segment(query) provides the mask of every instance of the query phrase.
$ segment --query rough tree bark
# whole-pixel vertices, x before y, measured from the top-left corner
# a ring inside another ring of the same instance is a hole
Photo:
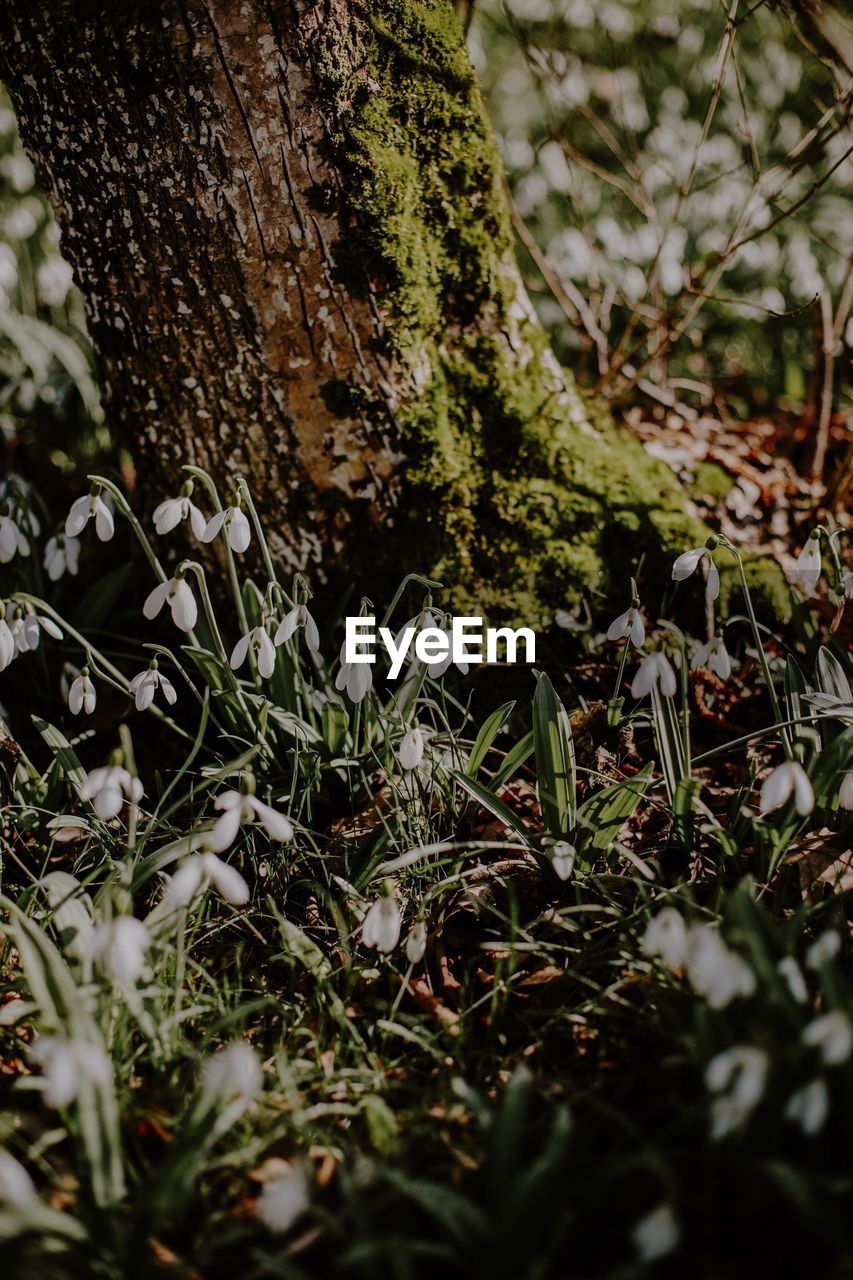
[[[498,160],[452,0],[53,0],[4,0],[0,12],[0,72],[11,93],[22,133],[63,228],[63,245],[83,292],[110,420],[134,456],[143,488],[158,497],[176,491],[183,461],[207,467],[221,484],[243,472],[275,529],[279,554],[317,580],[341,565],[370,591],[387,592],[403,568],[430,571],[454,585],[456,599],[535,620],[615,567],[622,588],[631,557],[674,544],[691,523],[671,473],[584,402],[554,359],[527,300],[514,260]]]

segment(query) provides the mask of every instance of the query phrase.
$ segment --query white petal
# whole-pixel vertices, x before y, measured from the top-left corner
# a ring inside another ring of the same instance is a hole
[[[204,876],[204,867],[200,856],[194,855],[186,860],[168,882],[165,895],[165,900],[169,905],[182,906],[189,904],[200,890]]]
[[[75,537],[66,537],[64,545],[64,552],[66,564],[68,571],[71,576],[76,576],[78,571],[78,567],[80,552],[80,543]]]
[[[401,742],[399,750],[399,758],[402,768],[407,771],[415,769],[421,762],[424,752],[424,745],[422,732],[418,726],[415,726],[406,733]]]
[[[716,601],[720,593],[720,577],[719,572],[711,556],[709,554],[708,576],[706,586],[706,595],[709,601]]]
[[[235,807],[226,811],[218,818],[207,839],[208,846],[216,852],[221,852],[227,849],[234,841],[239,831],[241,815],[239,807]]]
[[[180,522],[182,515],[182,500],[173,498],[165,501],[158,505],[153,514],[155,528],[158,534],[164,535],[174,529]]]
[[[206,528],[206,522],[203,514],[198,507],[187,499],[190,524],[194,535],[199,541],[203,541]]]
[[[193,629],[197,620],[197,606],[191,589],[186,580],[182,579],[177,582],[171,597],[171,613],[174,624],[183,631],[188,632]]]
[[[68,537],[77,537],[83,530],[88,521],[90,514],[90,500],[89,495],[84,495],[76,500],[72,505],[65,523],[65,532]]]
[[[252,807],[259,821],[272,839],[283,842],[293,840],[294,830],[288,818],[271,807],[259,801],[252,797]]]
[[[406,942],[406,956],[410,963],[415,964],[421,961],[425,953],[427,942],[427,931],[425,922],[419,920],[411,929]]]
[[[172,583],[171,580],[160,583],[150,592],[143,606],[143,613],[146,619],[150,620],[157,616],[160,612],[166,599]]]
[[[796,812],[801,816],[806,816],[814,810],[814,795],[811,781],[802,766],[795,763],[793,767],[793,775]]]
[[[160,686],[166,701],[170,705],[175,705],[177,698],[177,693],[171,681],[165,676],[161,672],[159,682]]]
[[[222,898],[231,905],[238,906],[244,905],[250,898],[249,888],[244,878],[237,869],[219,859],[215,859],[216,864],[210,872],[212,882]]]
[[[214,801],[214,809],[221,810],[241,809],[244,798],[240,792],[234,789],[231,789],[219,794]]]
[[[305,609],[305,637],[308,650],[314,653],[319,652],[320,644],[320,638],[318,629],[315,621],[310,613]]]
[[[277,646],[289,640],[295,632],[297,627],[299,612],[298,606],[290,610],[280,624],[275,634],[274,642]]]
[[[794,786],[794,780],[789,763],[783,763],[775,768],[763,782],[760,794],[760,813],[770,812],[784,805],[788,799]]]
[[[108,541],[114,536],[114,521],[112,513],[103,500],[99,496],[95,501],[95,525],[98,538],[102,541]]]
[[[351,666],[347,681],[347,692],[354,703],[360,702],[372,686],[372,673],[370,665],[365,663],[358,663]]]
[[[725,645],[720,638],[716,643],[713,654],[711,657],[711,670],[722,680],[728,680],[731,674],[731,660]]]
[[[233,670],[237,670],[244,662],[246,658],[251,635],[248,633],[239,640],[233,649],[230,660],[230,665]]]
[[[79,714],[83,705],[84,692],[82,678],[78,676],[72,683],[69,693],[68,703],[70,712],[75,715]]]
[[[612,622],[607,632],[607,639],[611,641],[625,637],[629,634],[630,619],[631,609],[629,608]]]
[[[643,619],[638,610],[633,611],[633,617],[630,622],[629,636],[635,647],[640,648],[643,646],[645,639],[645,628]]]
[[[124,802],[121,790],[117,787],[105,787],[93,798],[93,807],[98,817],[103,821],[109,821],[118,815]]]
[[[232,550],[240,553],[245,552],[251,541],[251,529],[247,518],[241,510],[232,507],[233,513],[229,521],[228,532],[228,541]]]
[[[156,673],[149,671],[140,683],[135,693],[135,705],[138,711],[142,711],[146,710],[152,705],[157,684]]]
[[[86,681],[84,689],[83,702],[84,709],[89,716],[94,712],[96,705],[97,698],[95,689],[90,681]]]
[[[651,655],[642,662],[635,676],[631,686],[631,693],[636,700],[648,695],[657,678],[657,665],[654,659],[656,655]]]
[[[203,534],[202,541],[209,544],[218,534],[221,530],[227,514],[225,509],[214,514],[208,522]]]
[[[275,647],[267,632],[263,630],[260,637],[257,661],[259,674],[265,679],[271,678],[275,670],[276,656]]]
[[[706,553],[706,548],[702,547],[688,551],[679,556],[673,564],[672,573],[672,579],[676,581],[682,581],[693,574],[702,558]]]
[[[660,690],[662,694],[668,697],[674,697],[677,690],[677,683],[675,673],[667,657],[663,653],[655,655],[658,660],[657,664],[658,670],[658,681]]]

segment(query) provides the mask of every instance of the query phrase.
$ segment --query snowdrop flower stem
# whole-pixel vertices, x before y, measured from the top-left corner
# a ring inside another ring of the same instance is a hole
[[[260,519],[248,486],[244,478],[240,475],[237,479],[237,490],[249,512],[262,553],[266,571],[269,582],[278,586],[278,580]]]
[[[142,527],[122,492],[114,483],[99,475],[91,475],[86,477],[93,483],[98,485],[110,494],[116,507],[122,514],[128,522],[142,549],[151,567],[159,581],[166,581],[168,577]]]
[[[248,632],[249,627],[239,583],[234,555],[228,536],[223,536],[222,541],[224,548],[230,588],[234,599],[241,634]],[[185,465],[183,469],[202,483],[210,495],[214,508],[214,512],[218,514],[225,509],[214,481],[203,469],[190,465]]]
[[[736,559],[748,619],[761,664],[776,725],[780,728],[783,747],[789,760],[793,758],[791,737],[784,725],[785,719],[779,702],[752,602],[742,558],[737,548],[726,537],[721,537],[720,542]]]

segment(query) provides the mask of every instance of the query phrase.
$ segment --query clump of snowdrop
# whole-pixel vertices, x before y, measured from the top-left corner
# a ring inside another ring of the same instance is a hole
[[[165,904],[169,907],[187,907],[196,897],[210,886],[229,904],[235,906],[245,905],[250,898],[249,888],[244,878],[237,869],[220,859],[214,852],[191,855],[185,859],[177,871],[168,881],[164,897]]]
[[[102,1046],[91,1042],[57,1036],[39,1036],[30,1049],[29,1054],[31,1060],[42,1069],[43,1084],[42,1089],[44,1099],[47,1105],[54,1108],[63,1108],[71,1104],[77,1096],[84,1080],[99,1085],[107,1085],[112,1077],[112,1064]]]
[[[765,1052],[752,1046],[735,1046],[714,1057],[706,1068],[705,1078],[708,1089],[719,1096],[713,1100],[711,1112],[712,1118],[711,1133],[714,1140],[723,1139],[742,1127],[763,1097],[770,1062]]]
[[[84,666],[70,685],[68,696],[68,704],[70,712],[74,715],[79,715],[82,709],[87,715],[91,715],[95,709],[97,701],[97,695],[95,687],[90,677],[88,666]]]
[[[785,1117],[792,1122],[797,1124],[806,1136],[814,1136],[822,1129],[828,1116],[830,1103],[829,1094],[826,1084],[822,1079],[817,1078],[796,1091],[788,1100],[785,1109]]]
[[[142,671],[131,679],[129,688],[137,710],[144,711],[152,705],[157,688],[161,690],[166,701],[170,705],[174,705],[177,699],[177,693],[171,681],[160,671],[157,660],[153,659],[146,670]]]
[[[362,925],[362,940],[365,946],[387,954],[395,949],[399,941],[401,929],[401,914],[396,899],[391,892],[374,901],[368,910]]]
[[[795,809],[800,816],[806,816],[813,811],[815,802],[812,784],[802,765],[795,761],[786,761],[775,768],[764,781],[760,795],[760,810],[762,814],[776,810],[786,804],[790,797],[794,795]]]
[[[270,1231],[280,1234],[287,1233],[309,1206],[310,1200],[310,1186],[308,1176],[303,1166],[297,1165],[279,1175],[266,1180],[255,1208],[256,1215]]]
[[[170,579],[157,585],[148,596],[143,606],[143,613],[146,619],[153,620],[160,612],[165,604],[169,605],[173,623],[184,632],[192,631],[197,621],[197,605],[191,588],[183,576],[175,576]]]
[[[247,518],[239,505],[239,497],[235,496],[233,504],[216,513],[207,523],[201,539],[206,543],[212,542],[221,531],[225,534],[228,544],[232,551],[242,553],[246,551],[251,541],[251,529]]]
[[[277,647],[292,638],[297,631],[303,631],[308,650],[315,654],[319,652],[320,644],[319,632],[315,621],[308,609],[306,604],[302,603],[296,605],[287,613],[277,629],[274,638],[274,643]]]
[[[708,642],[697,647],[692,657],[691,664],[692,669],[705,668],[723,680],[729,679],[732,669],[731,659],[721,635],[716,635]]]
[[[95,485],[88,495],[82,496],[73,503],[65,523],[65,533],[67,538],[77,538],[83,531],[90,519],[94,518],[96,534],[101,541],[106,542],[114,536],[115,528],[113,514],[105,499],[100,496],[101,492],[100,487]]]
[[[29,540],[14,519],[9,514],[2,514],[0,518],[0,564],[8,563],[17,555],[27,557],[30,553],[30,547]]]
[[[50,581],[54,582],[58,581],[67,573],[73,577],[77,575],[78,571],[81,543],[76,537],[57,535],[49,538],[45,546],[44,559],[44,567]]]
[[[734,999],[752,995],[756,988],[755,974],[743,958],[727,946],[717,929],[702,925],[697,925],[690,928],[687,941],[686,962],[687,974],[695,991],[706,998],[710,1007],[716,1010],[724,1008]]]
[[[675,560],[672,570],[672,579],[677,582],[685,580],[693,574],[701,562],[707,557],[708,574],[706,584],[706,595],[709,601],[715,601],[720,595],[720,576],[711,552],[717,547],[718,541],[715,537],[710,536],[703,547],[692,549],[682,554]]]
[[[116,764],[95,769],[88,774],[86,781],[80,791],[81,800],[90,801],[97,816],[104,821],[109,821],[118,816],[125,801],[138,806],[144,793],[143,786],[139,778],[135,777],[122,765]]]
[[[193,481],[187,481],[178,497],[164,500],[153,511],[153,520],[156,532],[160,535],[164,535],[176,528],[184,520],[188,520],[194,535],[200,541],[204,541],[208,522],[201,511],[191,500],[193,489]]]
[[[424,753],[424,740],[422,731],[417,723],[405,733],[401,741],[398,752],[398,757],[402,768],[406,771],[411,771],[416,769],[422,761]]]
[[[802,1034],[803,1043],[819,1050],[824,1065],[829,1066],[839,1065],[847,1061],[853,1050],[853,1026],[845,1013],[841,1010],[833,1010],[817,1018],[806,1026]]]
[[[271,678],[275,670],[276,656],[275,647],[264,625],[258,625],[242,636],[233,649],[230,659],[230,665],[233,670],[239,669],[246,660],[250,651],[253,655],[260,675],[265,679]]]
[[[641,664],[631,685],[632,696],[636,699],[647,697],[655,686],[665,697],[674,697],[677,690],[677,680],[671,664],[664,653],[657,652],[648,656]]]
[[[135,985],[144,971],[147,952],[153,943],[149,931],[143,922],[131,916],[121,916],[114,920],[97,926],[88,944],[88,954],[94,958],[102,958],[109,973],[120,986],[129,987]]]
[[[820,545],[820,530],[814,529],[798,555],[794,568],[788,571],[788,576],[806,597],[813,596],[822,572],[822,563]]]
[[[216,852],[222,852],[233,844],[242,825],[257,823],[265,830],[271,839],[281,842],[291,841],[294,837],[294,829],[289,819],[283,814],[257,799],[255,793],[255,780],[251,774],[244,774],[242,781],[242,790],[229,790],[217,796],[213,806],[222,813],[209,834],[207,842],[210,848]]]

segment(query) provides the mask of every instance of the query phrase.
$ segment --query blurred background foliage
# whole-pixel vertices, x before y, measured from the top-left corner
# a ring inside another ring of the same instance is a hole
[[[781,411],[814,423],[841,399],[839,372],[852,344],[853,226],[847,201],[852,173],[848,76],[840,75],[830,49],[768,3],[725,7],[716,0],[461,0],[462,15],[504,160],[528,287],[560,355],[585,385],[623,407],[635,404],[736,417]],[[0,425],[5,443],[5,470],[37,478],[42,493],[111,451],[98,400],[81,301],[61,253],[59,235],[18,137],[9,104],[0,99]]]

